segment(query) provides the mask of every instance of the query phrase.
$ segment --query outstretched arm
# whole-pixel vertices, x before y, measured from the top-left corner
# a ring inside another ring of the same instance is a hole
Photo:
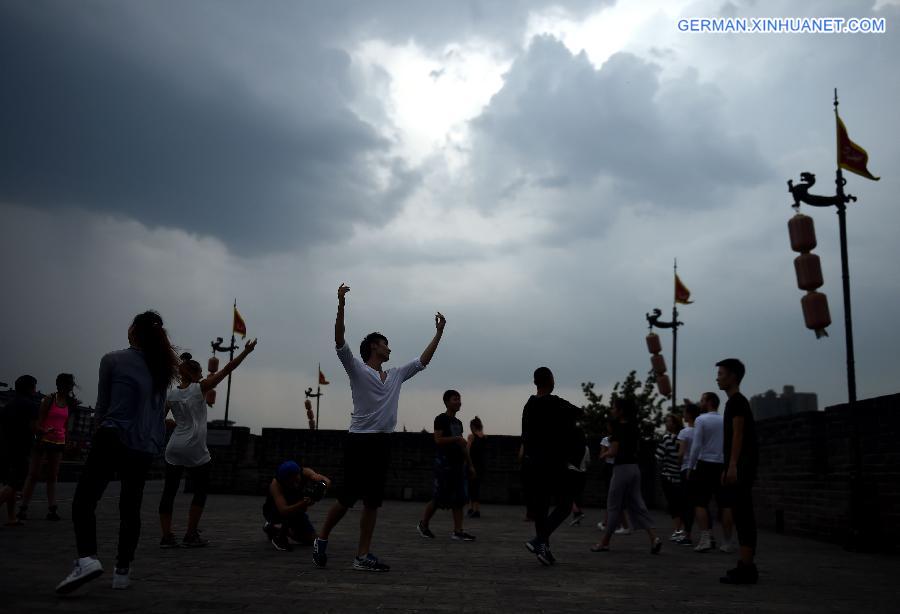
[[[444,328],[446,324],[446,319],[439,311],[435,316],[436,334],[421,355],[420,360],[423,366],[427,366],[430,362],[436,350],[442,336]],[[342,312],[339,309],[339,317]]]
[[[334,346],[338,348],[344,347],[344,304],[346,300],[347,293],[350,292],[350,287],[346,284],[342,284],[338,289],[338,300],[337,317],[334,322]]]
[[[255,348],[257,343],[257,339],[253,339],[247,342],[241,353],[228,363],[220,370],[206,378],[200,382],[201,387],[201,391],[204,395],[210,390],[214,388],[246,358]]]

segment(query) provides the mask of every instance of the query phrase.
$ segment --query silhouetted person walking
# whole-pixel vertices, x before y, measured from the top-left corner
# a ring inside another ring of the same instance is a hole
[[[608,516],[609,521],[601,541],[590,548],[595,552],[608,552],[612,534],[617,529],[622,511],[628,509],[631,523],[634,528],[646,530],[650,541],[650,550],[652,554],[659,554],[663,543],[656,535],[652,521],[641,494],[641,474],[638,462],[638,452],[640,444],[640,431],[637,424],[636,409],[633,401],[625,399],[615,399],[611,414],[616,421],[610,440],[610,449],[603,454],[616,458],[609,491]]]
[[[535,523],[535,537],[525,543],[526,548],[535,555],[541,564],[550,565],[556,562],[550,548],[550,535],[567,517],[572,507],[573,495],[567,473],[568,462],[580,463],[584,450],[584,434],[576,424],[582,410],[552,393],[556,384],[551,369],[540,366],[534,373],[535,395],[531,396],[524,407],[522,417],[523,468],[528,500],[528,509]],[[551,501],[555,497],[556,507],[550,512]]]
[[[38,404],[35,400],[37,380],[31,375],[22,375],[15,380],[15,397],[0,410],[0,480],[4,485],[0,492],[0,505],[6,504],[7,510],[7,526],[12,527],[24,525],[23,521],[16,518],[15,511],[16,494],[22,491],[29,469],[29,457],[33,444],[38,415]]]

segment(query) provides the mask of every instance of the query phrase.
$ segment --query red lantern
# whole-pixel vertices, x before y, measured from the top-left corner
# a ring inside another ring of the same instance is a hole
[[[651,357],[651,364],[653,369],[656,374],[660,375],[665,374],[666,370],[666,365],[664,357],[662,354],[653,354]]]
[[[665,397],[670,397],[672,393],[671,384],[670,380],[668,375],[662,374],[658,374],[656,378],[658,389],[661,395]]]
[[[788,226],[792,250],[801,253],[809,252],[817,246],[813,220],[810,216],[798,213],[788,221]]]
[[[210,389],[206,394],[205,399],[208,406],[212,407],[216,400],[216,389]]]
[[[208,372],[211,374],[216,372],[219,368],[219,359],[215,356],[211,356],[208,361]]]
[[[816,331],[817,337],[825,335],[824,329],[831,324],[831,320],[827,302],[827,298],[825,294],[817,292],[808,292],[801,300],[805,323],[807,328]]]
[[[823,278],[820,260],[817,255],[810,253],[803,253],[794,260],[795,269],[798,287],[804,290],[813,291],[819,288],[823,285]]]
[[[652,332],[647,335],[646,340],[647,345],[648,349],[651,354],[657,354],[661,353],[662,349],[660,340],[658,335]]]

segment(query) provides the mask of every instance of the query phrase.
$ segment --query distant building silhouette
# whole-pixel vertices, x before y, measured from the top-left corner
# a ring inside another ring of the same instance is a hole
[[[751,396],[750,401],[754,416],[757,420],[807,412],[818,411],[817,393],[796,393],[793,385],[784,385],[782,394],[778,395],[775,391],[769,390],[762,394]]]

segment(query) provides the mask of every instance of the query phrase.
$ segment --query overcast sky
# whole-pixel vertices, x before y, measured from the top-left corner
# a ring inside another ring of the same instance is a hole
[[[259,348],[234,374],[231,415],[240,425],[306,427],[302,391],[315,383],[317,362],[331,382],[322,401],[321,428],[345,429],[351,408],[348,382],[333,349],[336,287],[348,282],[347,337],[355,351],[362,336],[375,329],[389,336],[396,364],[418,356],[432,336],[436,309],[448,316],[447,332],[430,367],[404,386],[397,428],[430,428],[446,387],[462,391],[464,422],[477,413],[490,433],[516,433],[535,366],[551,366],[561,395],[581,404],[580,382],[593,381],[605,393],[631,370],[649,370],[644,313],[658,306],[671,316],[673,259],[695,302],[680,309],[678,397],[714,389],[715,361],[733,355],[747,363],[744,391],[751,395],[788,384],[819,395],[820,407],[846,401],[844,334],[837,219],[831,210],[804,208],[814,217],[833,324],[821,341],[804,326],[786,227],[792,211],[785,181],[806,170],[817,174],[816,193],[832,193],[835,162],[833,87],[851,138],[867,149],[876,183],[848,173],[849,244],[859,398],[898,392],[900,217],[900,140],[898,130],[900,6],[893,2],[639,1],[304,2],[29,2],[0,2],[0,215],[3,221],[0,382],[30,372],[48,392],[58,371],[74,372],[84,401],[95,402],[98,361],[105,352],[124,347],[130,318],[149,307],[160,311],[176,344],[205,359],[212,338],[228,335],[234,298]],[[678,31],[679,17],[886,17],[887,34],[710,35]],[[224,385],[210,417],[224,414]],[[662,334],[664,349],[671,367],[671,334]]]

